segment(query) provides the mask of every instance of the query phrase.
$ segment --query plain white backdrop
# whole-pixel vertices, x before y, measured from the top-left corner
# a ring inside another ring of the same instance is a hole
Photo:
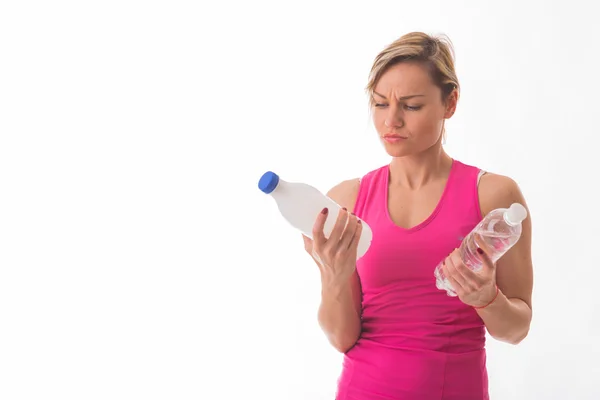
[[[373,59],[379,51],[402,34],[415,30],[447,34],[454,43],[462,92],[457,112],[447,125],[447,151],[456,159],[517,180],[531,208],[535,276],[533,325],[529,337],[516,347],[488,339],[488,364],[492,400],[599,399],[600,297],[595,286],[600,278],[598,216],[598,45],[600,29],[588,2],[509,1],[253,2],[123,1],[2,2],[0,6],[0,398],[4,400],[41,399],[333,399],[342,356],[328,344],[316,321],[320,290],[317,268],[303,250],[301,238],[279,216],[274,202],[256,188],[259,177],[270,169],[286,180],[307,182],[324,191],[342,180],[357,177],[389,161],[371,126],[364,89]]]

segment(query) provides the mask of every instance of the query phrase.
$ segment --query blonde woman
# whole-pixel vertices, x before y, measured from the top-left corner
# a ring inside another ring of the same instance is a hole
[[[532,299],[531,218],[524,220],[522,238],[494,266],[485,253],[479,253],[485,267],[476,273],[465,267],[456,251],[463,239],[489,211],[518,202],[527,207],[518,185],[508,177],[483,171],[449,156],[442,147],[445,120],[451,118],[457,105],[460,86],[455,72],[452,48],[449,39],[411,32],[394,41],[375,58],[367,88],[370,96],[374,124],[391,162],[356,179],[340,182],[327,194],[345,208],[337,216],[337,223],[328,240],[323,236],[323,226],[328,210],[324,210],[315,220],[313,241],[304,237],[305,248],[319,266],[322,282],[322,299],[318,315],[319,323],[333,346],[344,354],[343,368],[338,383],[337,400],[401,399],[406,400],[483,400],[489,398],[485,345],[485,329],[495,339],[518,345],[528,333],[532,316]],[[370,224],[374,237],[369,253],[356,262],[356,246],[361,227],[356,216]],[[436,287],[433,270],[440,261],[458,296],[451,297]]]

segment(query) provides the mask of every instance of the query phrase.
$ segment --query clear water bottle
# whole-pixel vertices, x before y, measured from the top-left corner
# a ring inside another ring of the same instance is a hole
[[[518,203],[513,203],[508,209],[504,208],[495,209],[486,215],[483,219],[464,239],[459,250],[461,258],[464,264],[473,271],[477,271],[482,268],[483,264],[477,252],[477,248],[481,247],[494,263],[509,250],[519,240],[522,230],[522,222],[527,216],[527,212],[524,206]],[[441,290],[446,290],[447,294],[453,297],[457,295],[452,286],[442,271],[442,264],[440,263],[435,269],[434,273],[437,288]]]
[[[295,228],[311,239],[314,224],[319,213],[326,207],[329,211],[323,230],[325,237],[329,237],[337,219],[341,206],[312,186],[304,183],[294,182],[288,182],[280,178],[276,173],[269,171],[262,175],[258,184],[260,190],[269,195],[274,199],[282,216]],[[372,238],[372,232],[367,223],[362,221],[362,230],[357,250],[357,259],[362,257],[369,249]]]

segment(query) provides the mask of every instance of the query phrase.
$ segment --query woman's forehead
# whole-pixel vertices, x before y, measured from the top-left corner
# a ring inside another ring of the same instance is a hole
[[[416,91],[428,91],[434,85],[428,72],[424,66],[416,63],[401,63],[391,67],[386,71],[382,75],[374,89],[377,92],[387,97],[388,93],[400,96],[414,95]]]

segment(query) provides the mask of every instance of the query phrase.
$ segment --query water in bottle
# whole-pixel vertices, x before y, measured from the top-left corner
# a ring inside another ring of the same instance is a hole
[[[326,207],[329,211],[323,230],[325,237],[329,236],[335,224],[341,206],[312,186],[305,183],[295,182],[289,182],[282,179],[274,172],[268,171],[261,176],[258,185],[260,190],[269,195],[274,199],[282,216],[295,228],[311,239],[314,224],[319,213]],[[371,229],[365,221],[362,220],[362,230],[357,250],[357,259],[362,257],[367,251],[370,246],[372,235]]]
[[[459,252],[464,264],[473,271],[477,271],[482,269],[483,263],[477,252],[477,248],[481,247],[491,259],[494,263],[502,256],[519,240],[522,230],[522,222],[527,216],[527,212],[524,206],[518,203],[513,203],[508,209],[504,208],[495,209],[486,215],[483,219],[463,240],[460,247]],[[448,279],[444,275],[441,263],[435,269],[434,273],[437,288],[441,290],[445,290],[449,296],[455,296],[457,295]]]

